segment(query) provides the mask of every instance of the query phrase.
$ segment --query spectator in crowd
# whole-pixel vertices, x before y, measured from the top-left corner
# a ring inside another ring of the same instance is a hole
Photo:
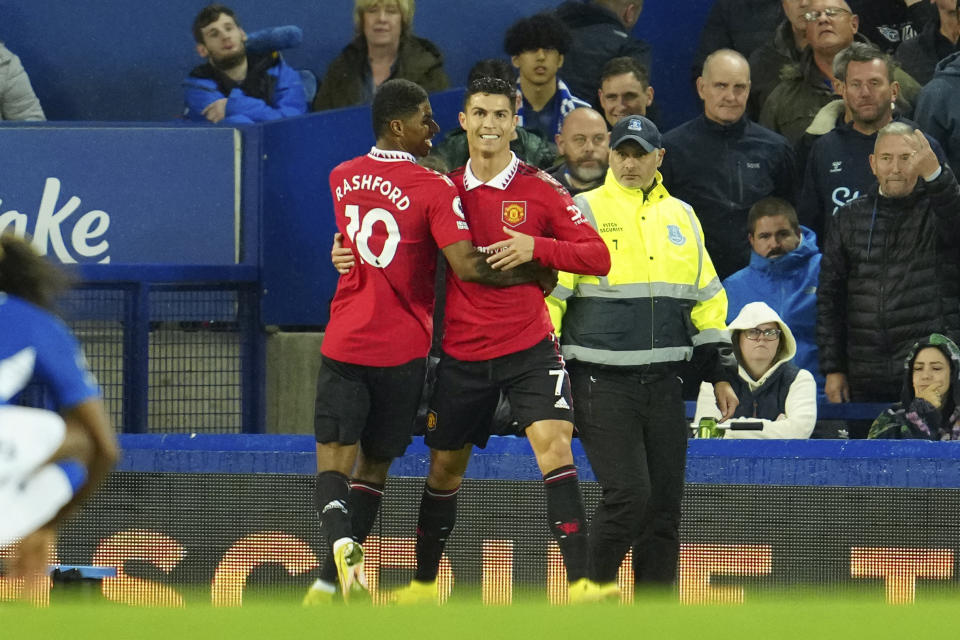
[[[523,127],[518,126],[510,143],[510,149],[523,161],[543,169],[548,169],[554,165],[556,156],[553,145],[538,135]],[[459,126],[446,133],[443,141],[437,145],[435,152],[428,157],[441,157],[448,172],[464,166],[469,158],[469,152],[466,131]],[[486,59],[478,62],[469,70],[467,81],[467,87],[481,77],[499,78],[514,86],[517,79],[516,71],[511,63],[501,59]]]
[[[783,68],[780,81],[765,101],[761,112],[760,123],[765,126],[784,135],[793,144],[797,144],[819,109],[832,100],[834,95],[834,82],[832,64],[834,56],[853,42],[857,30],[858,16],[854,15],[845,0],[812,0],[809,9],[804,16],[807,21],[807,39],[809,47],[801,53],[800,62]]]
[[[25,594],[33,594],[35,585],[48,581],[48,567],[60,524],[101,484],[118,457],[116,440],[100,395],[100,391],[76,339],[52,311],[55,298],[68,283],[62,273],[33,249],[29,242],[8,233],[0,235],[0,417],[0,515],[0,549],[15,542],[6,580],[26,578]],[[39,384],[58,412],[16,406],[25,387]]]
[[[904,41],[896,50],[895,59],[905,71],[922,85],[926,85],[932,77],[939,61],[960,50],[960,19],[958,19],[958,0],[929,0],[937,8],[937,14],[924,27],[917,37]]]
[[[830,402],[889,401],[899,396],[901,384],[901,365],[917,336],[939,331],[955,338],[960,328],[960,209],[960,188],[950,169],[939,161],[924,134],[903,123],[892,122],[879,131],[869,163],[878,183],[863,196],[839,208],[826,236],[818,290],[817,338],[821,371],[826,375],[825,392]]]
[[[747,221],[749,242],[752,250],[749,265],[728,277],[723,283],[728,299],[727,321],[731,322],[748,303],[762,301],[772,308],[791,329],[796,345],[794,360],[797,366],[810,372],[816,381],[818,390],[823,388],[823,379],[819,372],[816,339],[816,295],[821,259],[816,233],[799,225],[796,212],[790,203],[780,198],[768,197],[760,200],[751,207]]]
[[[915,38],[928,22],[932,20],[935,13],[926,0],[850,0],[850,4],[854,12],[860,16],[859,31],[871,42],[875,44],[888,54],[893,54],[901,44]]]
[[[960,440],[960,404],[958,400],[960,389],[957,378],[960,373],[960,350],[954,342],[942,334],[934,333],[914,345],[904,360],[903,383],[899,401],[884,411],[872,424],[868,436],[870,438],[899,439]]]
[[[781,0],[783,11],[786,17],[774,31],[773,38],[754,50],[748,58],[751,70],[751,91],[748,106],[748,113],[751,119],[757,120],[766,99],[779,82],[781,69],[786,65],[799,64],[801,53],[807,47],[806,32],[807,21],[804,17],[811,0]]]
[[[913,123],[901,117],[899,107],[909,108],[901,98],[899,77],[909,80],[891,61],[890,57],[873,44],[856,42],[837,54],[833,62],[833,71],[842,99],[830,102],[820,110],[802,138],[798,153],[804,161],[804,180],[798,207],[801,222],[823,237],[829,221],[839,207],[863,194],[875,181],[868,159],[879,130],[892,121],[902,121],[913,127]],[[932,140],[934,151],[943,159],[942,149]]]
[[[0,42],[0,120],[15,121],[44,121],[46,118],[39,101],[33,90],[28,76],[21,63],[20,58],[13,53]]]
[[[750,89],[750,70],[746,59],[735,51],[727,49],[711,53],[704,64],[703,74],[697,81],[697,89],[705,107],[703,114],[664,135],[665,156],[662,171],[664,181],[676,197],[691,204],[702,222],[708,251],[715,262],[718,275],[723,279],[747,265],[749,253],[747,240],[743,232],[750,207],[761,198],[774,195],[794,202],[796,174],[793,150],[784,138],[750,121],[744,114]]]
[[[562,164],[550,171],[551,175],[573,195],[598,187],[602,183],[608,167],[609,145],[609,135],[604,118],[594,109],[587,107],[581,107],[574,110],[565,118],[561,132],[556,137],[557,148],[563,159]]]
[[[572,37],[564,71],[564,77],[573,94],[595,103],[602,69],[611,59],[628,56],[649,72],[652,60],[650,46],[645,42],[632,37],[630,33],[637,22],[643,7],[643,0],[588,0],[587,2],[573,1],[564,2],[556,10],[556,15],[570,30]]]
[[[542,13],[517,21],[505,33],[504,48],[519,72],[518,89],[522,99],[521,107],[518,111],[518,125],[535,132],[547,141],[553,142],[554,136],[560,132],[564,117],[575,108],[590,105],[585,101],[574,95],[557,74],[563,63],[571,42],[570,32],[563,23],[552,14]]]
[[[800,367],[793,361],[797,346],[790,328],[772,308],[762,301],[746,304],[729,325],[734,352],[737,358],[739,375],[732,385],[739,401],[723,437],[739,439],[791,439],[809,438],[816,424],[817,408],[816,384],[810,371]],[[703,418],[722,419],[712,384],[703,382],[696,406],[695,425]],[[737,430],[737,422],[762,422],[762,429]]]
[[[924,88],[918,100],[916,111],[916,120],[922,130],[939,141],[952,167],[960,167],[960,51],[941,61],[938,65],[934,77]]]
[[[698,77],[707,56],[720,49],[734,49],[748,59],[753,52],[769,41],[784,17],[779,0],[715,0],[701,33],[699,47],[694,59],[692,70],[693,79]]]
[[[654,96],[654,89],[650,86],[648,70],[631,57],[618,57],[611,60],[605,64],[600,76],[600,88],[598,94],[599,104],[602,109],[608,124],[611,128],[622,118],[629,115],[648,115],[647,110],[651,107]]]
[[[590,538],[590,577],[598,586],[598,599],[617,595],[616,572],[634,540],[635,580],[646,585],[671,585],[677,574],[680,515],[688,432],[677,373],[679,364],[692,359],[702,377],[716,384],[716,400],[724,417],[732,415],[736,402],[730,383],[735,377],[735,362],[725,327],[726,297],[703,245],[703,233],[691,206],[668,194],[657,168],[664,156],[664,144],[655,124],[641,115],[622,119],[611,132],[610,169],[602,186],[577,196],[574,203],[597,228],[610,251],[613,266],[606,278],[564,273],[548,302],[571,376],[575,406],[575,421],[585,450],[603,493],[592,523]]]
[[[195,122],[230,123],[237,124],[269,121],[306,113],[306,99],[299,73],[284,62],[277,52],[259,53],[248,53],[245,46],[246,34],[240,26],[233,11],[224,5],[214,4],[203,8],[195,19],[192,28],[197,52],[208,62],[193,69],[183,83],[187,118]]]
[[[330,64],[312,105],[314,111],[371,103],[375,89],[388,79],[400,78],[415,82],[429,92],[445,89],[450,85],[443,68],[443,55],[433,42],[413,35],[414,0],[354,0],[354,38]]]

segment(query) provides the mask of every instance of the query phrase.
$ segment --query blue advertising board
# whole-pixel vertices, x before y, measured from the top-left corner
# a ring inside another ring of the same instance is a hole
[[[230,128],[196,127],[39,127],[0,127],[0,232],[11,229],[19,235],[30,234],[38,251],[59,262],[117,264],[148,263],[225,265],[238,263],[240,219],[240,131]]]

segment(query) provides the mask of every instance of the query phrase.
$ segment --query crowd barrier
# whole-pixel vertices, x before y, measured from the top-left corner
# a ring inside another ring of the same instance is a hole
[[[745,602],[798,590],[836,587],[859,592],[864,598],[897,603],[936,597],[956,587],[956,558],[960,545],[955,516],[960,505],[960,450],[951,443],[883,441],[756,441],[692,440],[689,445],[678,595],[686,603]],[[56,562],[117,568],[117,577],[103,579],[102,591],[108,600],[133,604],[176,605],[203,602],[237,607],[251,591],[296,599],[313,580],[324,554],[313,507],[313,442],[309,436],[215,436],[123,435],[124,454],[116,473],[63,532]],[[525,593],[560,603],[565,599],[563,563],[547,529],[541,483],[526,441],[500,436],[473,456],[459,500],[460,516],[441,565],[440,593],[502,605]],[[379,519],[368,541],[367,570],[376,600],[411,577],[417,507],[428,458],[420,440],[394,465]],[[588,513],[594,510],[600,493],[580,447],[574,445]],[[632,569],[628,558],[618,575],[623,600],[632,598]],[[16,584],[0,582],[0,598],[16,596]]]

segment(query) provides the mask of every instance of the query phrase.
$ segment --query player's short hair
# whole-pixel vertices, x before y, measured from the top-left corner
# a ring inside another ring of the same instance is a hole
[[[548,50],[553,49],[564,55],[568,52],[572,42],[572,37],[569,30],[561,20],[551,13],[542,12],[532,16],[521,19],[513,24],[506,32],[504,40],[504,51],[511,56],[515,56],[527,51],[542,49]]]
[[[415,8],[415,0],[355,0],[355,4],[353,17],[355,32],[359,35],[363,35],[363,15],[372,6],[385,3],[394,4],[398,7],[401,15],[401,34],[405,35],[411,32]]]
[[[880,60],[886,65],[888,82],[892,82],[896,79],[894,73],[897,65],[892,58],[873,43],[855,42],[836,54],[833,61],[832,66],[834,77],[840,81],[845,82],[849,62],[870,62],[874,60]]]
[[[239,22],[234,11],[228,7],[222,4],[212,4],[203,8],[197,15],[193,22],[192,30],[193,36],[198,44],[204,44],[202,29],[219,19],[220,15],[226,15],[232,18],[239,28]]]
[[[478,61],[471,68],[468,74],[467,81],[467,85],[478,79],[483,77],[498,78],[512,84],[516,83],[517,75],[516,68],[508,61],[502,59],[492,58]]]
[[[625,74],[632,73],[635,77],[645,88],[649,86],[649,72],[647,68],[632,57],[626,56],[612,58],[603,66],[600,77],[600,81],[601,85],[607,79],[611,77]]]
[[[429,100],[429,96],[425,90],[414,82],[403,79],[393,79],[385,82],[379,87],[375,93],[372,104],[372,123],[374,135],[378,138],[386,134],[391,121],[408,118],[417,112],[422,103]]]
[[[0,291],[19,297],[47,310],[53,311],[55,298],[71,285],[71,279],[50,261],[39,254],[28,241],[7,232],[0,234]]]
[[[517,92],[515,84],[498,77],[479,77],[474,80],[467,86],[464,97],[464,109],[472,96],[478,94],[483,94],[502,95],[508,98],[512,114],[516,112],[516,106]]]
[[[799,225],[799,221],[795,209],[787,200],[772,196],[763,198],[755,203],[749,210],[747,222],[749,235],[753,235],[755,231],[757,222],[760,218],[767,217],[782,216],[786,218],[794,232],[799,234],[800,230]]]

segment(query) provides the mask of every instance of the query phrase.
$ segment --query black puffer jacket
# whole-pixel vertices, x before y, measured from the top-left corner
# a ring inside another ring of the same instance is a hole
[[[960,329],[960,189],[951,171],[944,167],[940,176],[928,184],[921,177],[913,194],[896,200],[879,195],[876,183],[866,195],[840,207],[830,228],[823,251],[818,292],[817,340],[822,373],[846,372],[854,401],[883,400],[878,394],[893,395],[888,401],[896,398],[902,382],[904,358],[917,339],[935,332],[945,333],[955,341]]]

